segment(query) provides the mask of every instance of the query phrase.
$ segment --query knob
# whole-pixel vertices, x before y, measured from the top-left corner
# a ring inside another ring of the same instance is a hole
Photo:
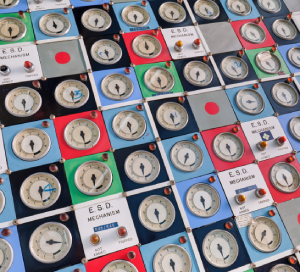
[[[261,188],[257,188],[255,191],[255,193],[258,198],[262,198],[266,196],[267,192],[265,189]]]
[[[5,76],[9,75],[11,71],[9,67],[6,65],[1,65],[0,68],[0,74],[4,76]]]
[[[35,69],[34,64],[29,61],[25,61],[24,64],[24,68],[26,72],[30,73],[34,71]]]
[[[94,234],[90,236],[90,243],[95,246],[100,244],[102,240],[100,236],[98,234]]]
[[[237,203],[237,204],[241,205],[245,203],[246,199],[245,195],[240,194],[235,196],[235,200]]]
[[[122,226],[118,228],[117,231],[117,236],[121,238],[123,238],[127,236],[128,234],[127,229],[124,227]]]
[[[262,151],[266,149],[268,144],[267,143],[266,141],[261,141],[257,144],[257,148]]]
[[[181,52],[183,49],[183,42],[181,41],[177,41],[175,44],[174,49],[179,52]]]
[[[195,40],[194,41],[192,45],[194,49],[199,49],[201,44],[201,40],[199,38]]]
[[[286,140],[287,140],[285,136],[281,136],[281,137],[276,138],[276,140],[275,140],[277,145],[281,146],[285,144]]]

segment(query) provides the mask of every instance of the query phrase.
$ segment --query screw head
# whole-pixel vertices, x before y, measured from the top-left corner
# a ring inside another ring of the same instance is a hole
[[[136,253],[133,251],[129,251],[127,254],[128,259],[130,259],[130,260],[135,258],[136,257]]]
[[[96,111],[92,111],[90,112],[90,116],[92,119],[96,119],[98,115]]]

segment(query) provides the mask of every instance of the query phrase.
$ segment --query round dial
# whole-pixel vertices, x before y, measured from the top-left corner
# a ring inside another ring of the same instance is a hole
[[[297,272],[294,268],[288,265],[284,264],[277,264],[279,265],[275,265],[269,272]]]
[[[226,4],[228,9],[233,13],[240,16],[246,16],[250,14],[252,10],[252,8],[250,4],[247,0],[227,0]]]
[[[9,9],[18,5],[20,1],[21,0],[0,0],[0,9]]]
[[[82,14],[81,21],[84,27],[91,31],[98,32],[102,32],[106,30],[111,26],[112,22],[112,20],[109,14],[105,11],[101,9],[94,8],[86,11]]]
[[[127,261],[123,260],[115,260],[110,262],[100,271],[103,272],[138,272],[138,269],[131,263]]]
[[[0,238],[0,271],[3,272],[7,272],[9,271],[12,264],[14,258],[14,254],[13,249],[9,242],[2,238]]]
[[[263,28],[257,24],[253,23],[246,23],[240,28],[240,32],[243,38],[247,41],[254,44],[259,44],[263,43],[266,39],[266,34]]]
[[[255,60],[257,67],[262,71],[268,74],[277,74],[281,69],[281,64],[280,59],[274,54],[269,52],[269,51],[265,51],[257,54]],[[266,60],[263,56],[267,53],[270,54],[270,59],[269,56]]]
[[[229,56],[229,57],[224,58],[221,63],[221,69],[224,75],[229,78],[233,80],[241,80],[247,77],[248,73],[248,67],[246,62],[242,59],[238,57],[233,56]]]
[[[220,197],[219,194],[215,188],[210,185],[203,183],[197,183],[195,184],[189,188],[186,194],[186,204],[189,210],[195,215],[199,217],[211,217],[216,214],[219,210],[221,203]]]
[[[109,167],[105,164],[101,162],[97,161],[87,161],[79,166],[76,171],[74,177],[74,181],[76,186],[78,190],[84,194],[92,196],[100,195],[106,192],[110,187],[112,183],[112,173]]]
[[[162,19],[169,23],[180,23],[184,21],[186,17],[186,12],[184,8],[179,4],[175,2],[164,2],[159,8],[158,12]]]
[[[288,58],[291,63],[292,64],[297,67],[300,68],[300,47],[293,47],[295,48],[291,48],[288,52]]]
[[[94,60],[100,64],[109,65],[113,64],[117,62],[121,59],[122,55],[122,50],[120,46],[115,42],[107,39],[103,39],[96,42],[95,42],[91,48],[91,55]]]
[[[71,27],[71,23],[67,17],[61,14],[57,13],[48,13],[41,17],[39,21],[39,28],[41,32],[48,36],[54,37],[58,37],[63,36],[68,33]]]
[[[281,0],[258,0],[258,4],[260,8],[267,12],[272,13],[276,13],[280,11],[281,9]]]
[[[159,124],[164,128],[168,130],[175,131],[177,131],[182,129],[187,126],[188,120],[188,114],[186,110],[183,106],[178,103],[172,102],[168,102],[164,103],[157,109],[156,114],[156,118]]]
[[[228,232],[220,229],[216,229],[208,233],[203,240],[202,245],[202,249],[205,259],[212,265],[219,268],[225,268],[231,266],[236,260],[238,256],[239,252],[239,248],[236,240],[234,236]]]
[[[295,27],[292,22],[289,21],[284,19],[279,19],[275,21],[274,21],[272,25],[272,30],[275,35],[282,39],[287,40],[291,40],[295,38],[297,34],[297,31]]]
[[[158,232],[164,231],[171,227],[175,219],[175,209],[171,201],[165,197],[157,195],[151,195],[143,200],[140,205],[138,211],[139,220],[145,228],[151,231]]]
[[[236,104],[239,109],[243,112],[247,114],[254,115],[260,114],[264,109],[265,103],[264,105],[264,100],[260,93],[253,89],[242,89],[236,94],[235,99]]]
[[[143,116],[135,111],[128,110],[124,110],[115,115],[112,122],[112,128],[115,134],[120,138],[126,140],[134,140],[138,139],[143,136],[146,130],[147,126],[146,122]]]
[[[149,59],[150,58],[155,58],[159,55],[160,55],[162,48],[161,44],[158,39],[150,35],[146,34],[142,35],[140,35],[135,38],[132,43],[132,48],[135,53],[136,54],[141,57]]]
[[[149,152],[145,151],[135,151],[129,155],[125,161],[124,168],[125,168],[125,172],[129,179],[133,181],[134,182],[141,184],[145,184],[149,183],[153,181],[158,177],[160,170],[160,164],[156,156]]]
[[[51,141],[49,135],[43,130],[36,128],[27,128],[17,133],[14,137],[12,144],[12,149],[15,155],[19,158],[26,161],[35,161],[40,159],[47,155],[50,149],[51,145]]]
[[[244,146],[242,141],[239,137],[232,133],[226,132],[225,133],[221,133],[217,135],[214,139],[213,144],[213,148],[215,153],[221,160],[229,162],[237,161],[242,158],[242,157],[244,153]]]
[[[288,127],[289,127],[289,131],[294,138],[299,141],[300,141],[300,116],[297,116],[290,119]]]
[[[220,12],[219,6],[213,1],[209,0],[197,0],[195,3],[193,8],[195,13],[200,17],[204,19],[210,20],[214,20],[215,19],[219,16]]]
[[[272,97],[275,101],[275,102],[284,107],[293,107],[296,105],[297,105],[299,98],[298,92],[294,89],[294,87],[286,83],[280,82],[278,83],[276,83],[272,88],[271,93]]]
[[[30,208],[35,209],[45,209],[53,205],[58,199],[60,195],[61,191],[61,187],[59,182],[57,178],[53,175],[46,173],[40,172],[31,175],[24,180],[20,189],[20,196],[23,203]]]
[[[270,179],[275,188],[280,191],[284,193],[292,193],[298,190],[298,189],[300,185],[300,176],[298,170],[292,165],[284,162],[280,162],[273,165],[270,171]]]
[[[188,252],[182,247],[178,245],[174,244],[168,244],[158,249],[158,250],[155,254],[153,260],[153,271],[156,272],[162,272],[160,271],[169,272],[179,271],[182,272],[191,272],[192,266],[192,264],[190,256]]]
[[[158,93],[162,93],[169,92],[174,87],[175,81],[173,76],[171,72],[170,73],[167,69],[160,67],[152,67],[145,72],[144,77],[144,82],[147,88],[154,92]]]
[[[56,87],[54,95],[57,102],[57,103],[66,108],[78,108],[84,105],[85,105],[89,98],[89,90],[85,84],[79,81],[75,80],[66,80],[62,82]]]
[[[267,217],[263,216],[258,216],[258,217],[253,218],[251,223],[248,227],[248,238],[253,247],[262,252],[268,253],[274,251],[280,246],[281,242],[281,232],[279,226],[271,219]]]
[[[5,197],[4,192],[3,194],[2,190],[0,190],[0,215],[2,213],[5,207],[6,200]]]
[[[16,18],[10,17],[5,17],[0,19],[0,39],[1,41],[12,42],[17,41],[21,39],[26,35],[27,29],[26,25],[20,20]]]
[[[146,9],[140,6],[136,5],[129,5],[124,8],[121,13],[121,17],[122,19],[127,25],[135,27],[143,27],[147,25],[149,23],[150,19],[150,15]]]
[[[67,255],[70,250],[72,243],[72,237],[71,233],[67,227],[60,223],[53,222],[49,222],[39,226],[32,234],[30,238],[29,244],[29,248],[32,255],[37,261],[44,263],[55,263],[63,259]]]
[[[185,79],[191,84],[195,86],[199,86],[201,87],[206,86],[211,83],[212,79],[213,79],[213,75],[212,71],[208,65],[200,61],[191,61],[185,65],[183,72]]]
[[[7,111],[11,114],[18,117],[24,117],[31,116],[37,112],[40,108],[42,104],[42,99],[40,95],[36,90],[26,87],[19,87],[12,90],[6,95],[5,102],[5,106]]]
[[[185,172],[192,172],[196,171],[202,166],[204,157],[203,158],[203,153],[200,147],[196,144],[190,141],[181,141],[174,144],[170,152],[170,157],[173,165],[179,170]]]

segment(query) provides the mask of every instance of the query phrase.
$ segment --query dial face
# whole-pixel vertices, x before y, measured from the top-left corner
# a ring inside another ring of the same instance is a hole
[[[281,63],[278,57],[274,54],[267,51],[265,51],[257,54],[255,60],[257,67],[262,71],[268,74],[277,74],[281,69]],[[266,54],[268,56],[265,58]]]
[[[274,187],[278,190],[284,193],[292,193],[298,190],[298,189],[300,185],[300,176],[298,170],[292,165],[284,162],[280,162],[273,165],[270,171],[270,179]]]
[[[211,83],[212,79],[213,79],[213,75],[212,71],[208,65],[200,61],[191,61],[185,65],[183,72],[185,79],[191,84],[195,86],[199,86],[201,87],[206,86]]]
[[[2,213],[5,207],[6,200],[5,197],[4,192],[3,194],[2,190],[0,190],[0,214]],[[0,263],[1,265],[1,261]],[[1,272],[1,268],[0,270]]]
[[[140,114],[134,111],[129,110],[125,110],[120,112],[114,117],[114,118],[112,122],[112,127],[115,134],[120,138],[125,140],[129,140],[129,141],[138,139],[143,136],[146,130],[147,126],[146,122],[143,116]]]
[[[241,80],[247,77],[248,73],[248,67],[246,62],[242,59],[238,57],[233,56],[229,56],[229,57],[224,58],[221,63],[221,69],[224,75],[229,78],[233,80]]]
[[[258,216],[260,217],[255,217],[252,221],[252,222],[248,227],[248,238],[251,244],[258,250],[262,252],[266,252],[267,253],[275,251],[280,245],[281,243],[281,233],[280,229],[276,223],[271,219],[267,217],[263,216]]]
[[[297,116],[290,119],[289,124],[289,131],[294,138],[299,141],[300,141],[300,116]]]
[[[300,47],[293,47],[295,48],[291,48],[288,52],[288,58],[292,65],[294,65],[296,67],[300,68]]]
[[[235,101],[238,108],[243,112],[247,114],[254,115],[256,115],[260,113],[264,110],[264,102],[263,98],[260,93],[255,90],[251,89],[243,89],[236,94]]]
[[[109,65],[113,64],[117,62],[121,59],[122,55],[122,50],[120,46],[115,42],[107,39],[103,39],[96,42],[95,42],[91,48],[91,55],[94,60],[100,64]]]
[[[157,110],[156,114],[156,118],[159,124],[164,128],[168,130],[175,131],[177,131],[182,129],[187,126],[188,120],[188,114],[186,110],[183,106],[178,103],[172,102],[166,102],[161,105]]]
[[[67,227],[62,224],[54,222],[49,222],[39,226],[32,234],[30,238],[29,244],[29,248],[32,255],[37,261],[44,263],[55,263],[63,259],[67,255],[70,250],[72,243],[72,237],[71,233]]]
[[[15,155],[19,158],[26,161],[35,161],[40,159],[47,155],[50,149],[51,145],[51,141],[49,135],[43,130],[36,128],[28,128],[23,130],[16,134],[12,142],[12,149]]]
[[[185,172],[192,172],[196,171],[202,166],[203,162],[203,153],[200,147],[194,143],[190,141],[180,141],[175,144],[172,148],[170,152],[170,157],[173,165],[179,170]]]
[[[71,23],[67,17],[61,14],[57,13],[48,13],[41,17],[39,21],[39,28],[45,35],[53,37],[58,37],[63,36],[68,33],[71,27]]]
[[[179,4],[175,2],[165,2],[160,6],[158,11],[161,18],[170,23],[174,23],[174,24],[183,22],[185,20],[186,16],[186,12],[184,8]]]
[[[75,184],[78,190],[84,194],[93,196],[96,195],[100,195],[107,191],[110,187],[112,183],[112,173],[109,167],[105,164],[101,162],[97,161],[89,161],[80,165],[77,169],[75,173],[74,178]]]
[[[299,96],[296,90],[290,85],[289,84],[280,82],[276,84],[272,87],[271,94],[276,103],[284,107],[293,107],[298,104]]]
[[[250,14],[252,10],[251,6],[247,0],[227,0],[226,4],[228,9],[233,13],[240,16],[246,16]]]
[[[160,170],[160,164],[156,156],[149,152],[145,151],[138,151],[131,153],[127,158],[124,165],[126,176],[127,174],[128,178],[134,182],[141,184],[145,184],[149,183],[153,181],[158,177]]]
[[[53,205],[58,199],[60,195],[61,191],[61,187],[59,182],[57,178],[50,174],[41,172],[37,173],[31,175],[24,180],[20,189],[20,196],[23,203],[30,208],[35,209],[45,209]]]
[[[75,80],[66,80],[62,82],[56,87],[54,95],[57,102],[58,103],[62,106],[66,108],[78,108],[84,105],[85,105],[89,98],[89,90],[85,84],[79,81]]]
[[[242,158],[242,157],[244,153],[244,147],[243,143],[239,137],[232,133],[226,132],[225,133],[221,133],[217,135],[214,139],[213,144],[213,148],[215,153],[221,160],[229,162],[237,161]]]
[[[9,9],[18,5],[20,1],[21,0],[0,0],[0,9]]]
[[[31,116],[37,112],[40,108],[42,104],[42,99],[39,93],[33,89],[32,88],[24,87],[19,87],[12,90],[6,95],[5,102],[5,106],[7,111],[11,114],[18,117],[24,117]]]
[[[297,34],[297,31],[295,27],[292,22],[283,19],[279,19],[275,21],[274,21],[272,25],[272,29],[274,34],[280,38],[286,40],[291,40],[295,38]]]
[[[154,258],[153,259],[153,271],[156,272],[172,272],[176,271],[185,272],[190,272],[192,268],[192,264],[190,256],[188,252],[182,247],[178,245],[174,244],[167,244],[159,249],[155,254]]]
[[[127,261],[123,260],[114,260],[107,264],[101,271],[102,272],[138,272],[138,269],[131,263]]]
[[[218,212],[221,204],[221,202],[219,194],[215,188],[214,188],[210,185],[203,183],[199,183],[195,184],[189,188],[186,194],[186,204],[189,210],[195,215],[199,217],[204,217],[204,218],[213,216],[214,215]]]
[[[139,27],[143,27],[148,24],[150,20],[150,16],[147,10],[140,6],[136,5],[129,5],[122,10],[121,15],[122,20],[128,25],[130,26]]]
[[[112,22],[112,20],[109,14],[105,11],[101,9],[93,8],[95,9],[90,9],[84,12],[81,18],[81,23],[82,21],[83,26],[89,30],[96,32],[102,32],[106,30],[111,26]]]
[[[238,256],[239,252],[239,248],[236,240],[234,236],[228,232],[223,230],[216,229],[208,233],[205,237],[202,244],[202,249],[205,259],[213,266],[221,268],[225,268],[231,266],[236,260]]]
[[[219,6],[213,1],[209,0],[197,0],[195,3],[193,8],[195,13],[200,17],[204,19],[211,20],[215,19],[219,16],[220,12]]]
[[[271,272],[297,272],[294,268],[288,265],[284,264],[277,264],[279,265],[275,265],[270,271]]]
[[[3,41],[13,42],[22,39],[25,35],[27,31],[27,28],[25,24],[20,20],[16,18],[10,17],[6,17],[1,19],[0,20],[0,40]]]
[[[142,35],[140,35],[135,38],[132,43],[132,48],[135,53],[136,54],[141,57],[149,59],[150,58],[155,58],[159,55],[160,55],[162,48],[161,44],[158,39],[150,35],[146,34]]]
[[[95,146],[98,142],[100,138],[100,132],[99,128],[96,123],[90,120],[82,118],[78,119],[76,119],[70,122],[66,127],[64,131],[64,138],[67,144],[71,147],[78,150],[86,150],[91,148]]]
[[[154,92],[158,93],[162,93],[169,92],[174,87],[175,81],[174,83],[174,78],[171,72],[164,68],[158,67],[153,67],[151,68],[145,72],[144,77],[144,82],[147,88]]]
[[[272,13],[276,13],[280,11],[281,9],[281,0],[258,0],[258,4],[260,8],[267,12]]]
[[[240,28],[240,32],[243,38],[247,41],[254,44],[259,44],[263,43],[266,39],[266,34],[263,28],[257,24],[253,23],[246,23]]]
[[[147,229],[154,232],[159,232],[164,231],[169,228],[170,228],[173,223],[175,219],[175,209],[171,201],[165,197],[157,195],[151,195],[143,200],[140,205],[138,211],[139,219],[143,226]]]
[[[0,271],[3,272],[8,272],[12,264],[14,258],[14,254],[13,249],[9,242],[2,238],[0,238]]]

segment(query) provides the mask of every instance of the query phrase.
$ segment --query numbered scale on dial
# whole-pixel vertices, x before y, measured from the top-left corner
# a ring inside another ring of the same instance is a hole
[[[131,263],[127,261],[123,260],[114,260],[107,264],[101,271],[102,272],[117,272],[115,271],[122,272],[138,272],[138,269]]]
[[[155,58],[160,55],[162,48],[161,44],[158,39],[150,35],[146,34],[142,35],[140,35],[135,38],[132,43],[132,48],[135,53],[136,54],[141,57],[144,58],[150,59],[151,58]]]
[[[149,89],[154,92],[159,93],[163,93],[168,92],[174,87],[175,81],[173,76],[171,72],[164,68],[158,67],[153,67],[151,68],[145,72],[144,77],[144,82],[148,89]]]
[[[281,69],[281,64],[280,60],[275,54],[271,53],[268,51],[263,51],[265,52],[261,52],[256,55],[255,60],[257,67],[262,71],[268,74],[277,74]]]
[[[215,19],[220,15],[220,11],[219,7],[214,1],[208,0],[197,0],[195,3],[193,8],[195,13],[200,17],[204,19],[210,20],[214,20]]]
[[[239,91],[236,95],[235,100],[237,107],[243,112],[247,114],[254,115],[260,114],[264,109],[265,104],[263,98],[260,93],[255,90],[251,89],[244,89]]]
[[[229,56],[229,57],[224,58],[221,63],[221,69],[224,75],[230,79],[235,80],[241,80],[247,77],[248,73],[248,67],[246,62],[242,59],[238,57],[233,56]]]
[[[253,23],[246,23],[240,28],[240,32],[243,38],[247,41],[254,44],[259,44],[263,43],[266,39],[266,34],[263,28],[257,24]]]
[[[169,23],[174,23],[174,24],[183,22],[185,20],[186,16],[186,12],[184,8],[179,4],[174,2],[164,2],[159,8],[158,12],[162,19]]]
[[[275,21],[274,21],[272,25],[272,30],[275,35],[280,38],[286,40],[291,40],[295,38],[297,34],[297,31],[295,27],[292,22],[283,19],[279,19]]]
[[[272,13],[278,13],[281,9],[281,0],[258,0],[258,4],[260,8],[267,12]]]
[[[294,47],[289,50],[287,56],[288,54],[288,58],[292,65],[294,65],[296,67],[300,68],[300,47]]]
[[[109,14],[105,11],[101,9],[93,8],[95,9],[90,9],[84,12],[81,18],[82,23],[85,28],[91,31],[98,32],[102,32],[106,30],[111,26],[112,22],[112,20]]]
[[[137,27],[143,27],[149,23],[150,19],[150,15],[147,11],[147,10],[140,6],[136,5],[129,5],[122,10],[121,15],[122,20],[128,25],[130,26]]]
[[[71,27],[71,23],[67,17],[59,13],[48,13],[41,17],[39,21],[39,28],[45,35],[53,37],[58,37],[63,36],[68,33]]]
[[[300,141],[300,116],[295,116],[297,117],[294,117],[290,120],[288,125],[289,131],[294,138],[298,141]]]
[[[21,0],[0,0],[0,9],[9,9],[18,5],[20,1]]]
[[[3,194],[2,190],[0,190],[0,215],[2,213],[5,207],[6,201],[4,193]]]
[[[295,269],[292,267],[288,265],[282,264],[277,264],[279,265],[275,265],[270,271],[271,272],[297,272],[296,269]]]
[[[213,79],[213,75],[212,71],[208,65],[200,61],[191,61],[185,65],[183,72],[183,74],[186,80],[192,85],[201,87],[206,86],[211,83],[212,79]]]
[[[252,8],[250,4],[247,0],[227,0],[226,3],[228,9],[233,13],[240,16],[246,16],[250,14],[252,10]]]
[[[0,19],[0,40],[3,41],[8,42],[12,42],[17,41],[21,39],[26,35],[27,29],[26,25],[20,20],[16,18],[10,17],[7,17]]]
[[[12,247],[9,242],[2,238],[0,238],[0,266],[1,272],[8,272],[13,262],[14,256],[14,252]]]
[[[298,93],[293,86],[290,85],[286,83],[280,83],[282,82],[275,84],[272,88],[271,93],[272,97],[275,101],[275,102],[284,107],[293,107],[298,104],[299,97]]]

